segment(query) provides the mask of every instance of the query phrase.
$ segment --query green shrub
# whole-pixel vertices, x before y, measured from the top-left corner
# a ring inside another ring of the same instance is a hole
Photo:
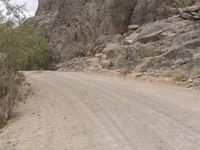
[[[52,52],[48,46],[48,41],[42,37],[34,29],[28,25],[24,23],[24,13],[23,15],[24,6],[17,6],[11,4],[10,0],[0,0],[0,127],[6,124],[7,120],[11,118],[16,107],[19,101],[23,101],[26,94],[23,87],[28,84],[25,81],[25,76],[20,72],[21,70],[44,69],[49,69],[52,61]]]
[[[1,52],[5,55],[7,64],[16,66],[18,70],[24,70],[43,69],[47,69],[50,67],[52,60],[52,52],[48,46],[48,41],[38,34],[33,28],[26,24],[22,24],[21,26],[15,28],[13,23],[11,22],[6,22],[8,23],[1,24],[0,27],[0,42]]]
[[[7,65],[3,59],[1,59],[0,64],[0,127],[3,125],[11,118],[14,111],[19,101],[23,101],[23,85],[25,85],[25,79],[24,75],[13,68],[9,68],[11,67]]]

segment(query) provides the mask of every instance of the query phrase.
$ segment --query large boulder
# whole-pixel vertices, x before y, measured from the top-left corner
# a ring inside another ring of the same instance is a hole
[[[139,71],[149,71],[156,70],[163,71],[167,69],[174,69],[178,68],[187,71],[191,71],[195,69],[200,69],[200,39],[199,34],[200,36],[200,30],[199,21],[194,21],[190,19],[187,19],[177,16],[147,24],[138,29],[129,36],[125,38],[125,43],[129,43],[129,45],[133,45],[137,49],[137,53],[139,53],[142,59],[141,64],[138,64],[140,67]],[[184,9],[190,11],[194,9],[196,12],[197,7],[190,7]]]
[[[105,48],[102,53],[106,55],[106,62],[110,62],[108,63],[110,64],[108,69],[120,69],[124,68],[133,69],[140,63],[141,59],[139,54],[138,54],[136,49],[132,46],[127,46],[121,45],[117,43],[109,43]],[[105,62],[105,60],[102,61]]]
[[[180,17],[184,19],[195,20],[200,20],[200,6],[190,6],[192,7],[182,8],[184,9],[179,8],[179,13]]]

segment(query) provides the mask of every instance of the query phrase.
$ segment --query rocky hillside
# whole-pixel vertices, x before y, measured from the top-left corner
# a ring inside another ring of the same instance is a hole
[[[152,0],[148,1],[144,0],[83,0],[57,0],[56,2],[51,0],[40,0],[39,8],[35,17],[29,20],[31,24],[49,38],[52,47],[55,53],[57,64],[57,68],[66,68],[72,70],[91,70],[95,71],[108,70],[118,70],[133,71],[145,73],[161,73],[167,70],[180,70],[188,74],[196,74],[200,75],[200,0]],[[183,79],[188,75],[175,73],[176,78]],[[195,77],[195,85],[197,79],[200,86],[200,76]],[[192,79],[191,84],[193,84]]]
[[[140,25],[162,19],[173,15],[179,13],[177,8],[192,5],[198,2],[198,0],[149,0],[151,1],[143,0],[39,0],[39,8],[34,18],[30,20],[31,24],[49,38],[51,45],[54,50],[56,57],[57,62],[63,62],[72,58],[79,56],[86,56],[97,53],[94,50],[95,46],[99,45],[98,41],[99,42],[108,42],[111,40],[112,36],[118,33],[121,34],[127,32],[128,25],[132,24],[136,24]]]

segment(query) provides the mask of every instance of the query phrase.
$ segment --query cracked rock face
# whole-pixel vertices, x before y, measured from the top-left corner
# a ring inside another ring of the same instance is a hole
[[[91,55],[90,51],[93,51],[95,42],[98,38],[106,35],[110,36],[117,33],[124,33],[128,27],[129,24],[121,24],[120,27],[113,25],[112,19],[109,11],[110,3],[114,0],[39,0],[39,7],[35,17],[29,20],[29,21],[36,29],[40,31],[50,40],[51,46],[54,50],[57,62],[63,62],[70,59],[75,57],[82,56]],[[199,3],[199,0],[154,0],[146,1],[148,0],[130,0],[134,4],[129,22],[131,24],[136,24],[140,25],[165,18],[166,18],[175,14],[178,13],[178,8],[189,6],[195,3]]]
[[[111,24],[110,22],[109,15],[107,15],[106,7],[110,1],[98,0],[39,0],[39,7],[35,17],[30,20],[31,24],[49,38],[50,41],[54,50],[57,55],[61,60],[57,61],[62,61],[67,60],[80,55],[85,55],[86,51],[91,49],[91,45],[99,35],[106,34],[112,30]]]

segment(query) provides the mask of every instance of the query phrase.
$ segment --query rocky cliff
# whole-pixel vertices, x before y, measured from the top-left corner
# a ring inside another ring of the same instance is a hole
[[[72,58],[80,56],[84,56],[93,55],[99,52],[94,48],[98,45],[101,45],[106,42],[114,41],[119,40],[120,37],[112,36],[118,34],[124,34],[127,30],[128,25],[132,24],[136,24],[140,25],[162,19],[177,14],[179,7],[183,7],[191,5],[198,3],[198,0],[139,0],[39,0],[39,7],[35,17],[29,20],[34,27],[40,31],[49,38],[52,47],[55,53],[57,63],[58,62],[63,62]]]
[[[39,0],[39,7],[35,17],[29,20],[29,21],[36,29],[40,31],[48,38],[55,53],[56,58],[57,68],[64,68],[68,70],[73,70],[86,71],[90,70],[95,71],[108,71],[113,70],[121,73],[140,72],[139,76],[150,75],[157,78],[168,70],[173,72],[167,74],[178,80],[187,81],[189,86],[200,86],[200,0]]]

